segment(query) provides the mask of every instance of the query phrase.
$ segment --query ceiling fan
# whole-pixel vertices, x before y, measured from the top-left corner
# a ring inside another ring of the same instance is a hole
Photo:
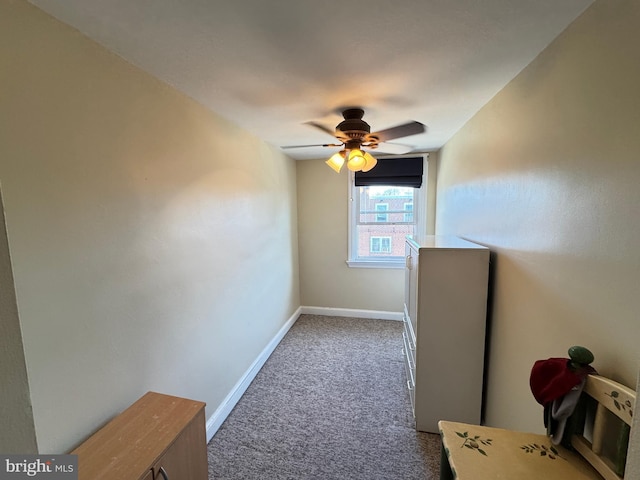
[[[347,108],[342,113],[344,120],[335,127],[335,131],[331,131],[323,125],[315,122],[307,122],[311,125],[334,137],[342,143],[286,146],[281,148],[297,148],[322,146],[327,147],[344,147],[341,151],[333,155],[326,163],[338,173],[346,160],[347,166],[351,171],[367,171],[372,169],[378,161],[371,154],[362,151],[362,148],[371,149],[378,149],[382,152],[398,154],[408,153],[412,150],[410,146],[386,143],[389,140],[426,132],[426,127],[422,123],[414,121],[401,125],[372,133],[369,124],[363,120],[364,112],[363,108]]]

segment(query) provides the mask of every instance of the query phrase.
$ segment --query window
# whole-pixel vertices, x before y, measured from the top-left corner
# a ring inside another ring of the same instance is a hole
[[[404,206],[404,210],[407,212],[412,212],[410,213],[405,213],[404,216],[404,221],[407,222],[413,222],[413,203],[405,203]]]
[[[417,188],[405,185],[388,185],[380,184],[356,186],[356,177],[352,172],[350,176],[349,229],[349,257],[347,263],[353,267],[394,268],[404,268],[404,259],[405,237],[409,235],[420,235],[424,233],[426,222],[424,217],[426,197],[425,193],[426,185],[420,174],[421,187]],[[396,183],[392,178],[388,183]],[[423,158],[419,157],[421,167]],[[377,165],[372,171],[377,170]],[[401,159],[389,159],[395,161]]]
[[[376,203],[375,206],[375,210],[376,212],[387,211],[389,207],[389,203]],[[375,221],[378,222],[388,222],[388,215],[386,214],[377,213],[375,217]]]
[[[376,237],[372,236],[370,239],[370,253],[383,253],[387,254],[391,252],[391,245],[392,237]]]

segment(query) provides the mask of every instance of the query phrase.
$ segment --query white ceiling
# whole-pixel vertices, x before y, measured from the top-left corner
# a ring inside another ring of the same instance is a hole
[[[333,138],[304,122],[317,121],[332,129],[341,119],[339,112],[346,106],[362,106],[373,132],[413,120],[427,124],[428,132],[393,141],[412,146],[416,152],[440,148],[459,128],[591,4],[592,0],[135,0],[30,0],[33,4],[80,31],[133,64],[168,83],[219,114],[275,146],[328,143]],[[285,150],[295,159],[322,158],[334,152],[322,147]]]

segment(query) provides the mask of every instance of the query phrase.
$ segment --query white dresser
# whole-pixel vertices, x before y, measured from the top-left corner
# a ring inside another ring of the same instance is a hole
[[[438,433],[438,420],[445,420],[476,424],[481,423],[488,278],[490,252],[488,248],[454,237],[428,236],[418,240],[407,238],[405,250],[406,257],[403,349],[408,379],[407,383],[412,401],[417,430]]]

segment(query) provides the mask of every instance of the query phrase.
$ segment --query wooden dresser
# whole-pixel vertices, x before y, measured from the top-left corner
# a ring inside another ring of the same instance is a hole
[[[208,476],[204,407],[204,403],[183,398],[149,392],[89,438],[71,453],[78,455],[79,480],[207,480]]]

